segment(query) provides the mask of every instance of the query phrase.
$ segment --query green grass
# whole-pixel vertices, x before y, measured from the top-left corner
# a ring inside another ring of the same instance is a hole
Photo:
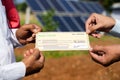
[[[43,52],[46,58],[59,58],[67,56],[80,55],[88,54],[88,51],[45,51],[47,52]]]

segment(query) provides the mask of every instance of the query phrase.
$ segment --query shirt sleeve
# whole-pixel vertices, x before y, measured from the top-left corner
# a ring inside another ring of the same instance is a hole
[[[24,46],[20,43],[19,42],[16,37],[16,33],[17,29],[11,29],[11,41],[13,44],[14,48],[17,47],[21,47]]]
[[[22,62],[18,62],[10,64],[4,66],[0,66],[0,80],[19,80],[25,76],[26,69],[24,63]]]
[[[109,33],[114,36],[119,37],[120,37],[120,20],[115,19],[116,23]]]

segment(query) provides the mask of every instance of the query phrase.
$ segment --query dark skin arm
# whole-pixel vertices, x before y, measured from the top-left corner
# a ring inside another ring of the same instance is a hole
[[[120,61],[120,45],[113,45],[103,46],[99,46],[95,45],[97,46],[92,46],[92,48],[89,52],[93,60],[97,62],[98,63],[102,64],[104,66],[108,66],[115,62]]]
[[[24,54],[24,59],[21,61],[25,64],[26,68],[26,76],[29,75],[40,72],[40,70],[44,67],[44,63],[45,59],[42,53],[43,52],[41,52],[37,49],[29,49],[31,50],[27,50]]]
[[[24,45],[28,43],[35,42],[35,34],[42,31],[41,27],[34,24],[28,24],[21,26],[16,32],[16,36],[19,42]]]

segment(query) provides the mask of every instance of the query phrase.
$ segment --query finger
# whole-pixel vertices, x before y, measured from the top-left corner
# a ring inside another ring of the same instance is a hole
[[[27,57],[28,56],[24,53],[23,55],[25,59]]]
[[[100,56],[92,52],[90,52],[89,51],[90,55],[94,61],[101,64],[102,62],[103,56]]]
[[[85,24],[86,29],[86,33],[90,34],[91,32],[89,29],[89,27],[90,29],[95,21],[95,18],[93,13],[87,20]]]
[[[34,49],[32,56],[33,55],[35,59],[36,60],[37,60],[41,57],[40,52],[38,49]]]
[[[34,33],[40,32],[42,29],[40,28],[41,27],[34,24],[26,24],[25,26],[24,24],[24,29],[28,31],[30,31]]]
[[[35,28],[33,31],[35,33],[41,32],[42,30],[40,26],[34,24]]]
[[[90,27],[89,28],[89,34],[91,34],[97,32],[97,34],[100,32],[98,32],[101,27],[102,26],[98,23],[99,24],[95,24]]]
[[[42,63],[46,62],[45,61],[45,58],[43,54],[42,53],[41,51],[40,53],[40,57],[38,61]]]
[[[96,33],[91,33],[90,35],[96,38],[101,38],[102,34],[98,33],[94,32]]]
[[[27,50],[24,54],[24,58],[26,58],[31,55],[31,54],[30,50]]]
[[[104,46],[100,46],[96,45],[94,46],[90,46],[93,48],[89,51],[94,52],[103,52],[104,50]]]
[[[34,51],[34,49],[30,49],[30,50],[31,55]]]
[[[89,29],[89,27],[93,26],[91,25],[92,21],[91,22],[91,17],[89,18],[88,19],[85,24],[86,32],[88,34],[90,34],[91,33]]]
[[[30,37],[26,39],[27,43],[34,42],[35,38],[34,37]]]

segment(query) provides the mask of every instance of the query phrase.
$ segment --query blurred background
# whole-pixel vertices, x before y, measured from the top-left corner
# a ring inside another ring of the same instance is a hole
[[[120,0],[14,0],[14,2],[19,13],[20,18],[21,22],[21,25],[26,24],[33,23],[39,25],[43,28],[43,31],[62,31],[60,32],[67,31],[85,31],[85,22],[89,16],[93,13],[97,13],[116,18],[116,19],[120,19]],[[89,57],[88,51],[46,51],[48,52],[43,52],[46,58],[45,66],[43,70],[39,73],[34,74],[30,76],[23,78],[23,80],[120,80],[120,63],[118,62],[108,67],[104,67],[92,61],[90,55]],[[114,37],[108,34],[104,34],[104,36],[100,39],[93,38],[89,36],[90,41],[90,45],[101,45],[103,46],[116,44],[120,44],[120,39],[116,37]],[[24,51],[35,47],[35,46],[34,42],[23,47],[15,49],[16,61],[21,61]]]

